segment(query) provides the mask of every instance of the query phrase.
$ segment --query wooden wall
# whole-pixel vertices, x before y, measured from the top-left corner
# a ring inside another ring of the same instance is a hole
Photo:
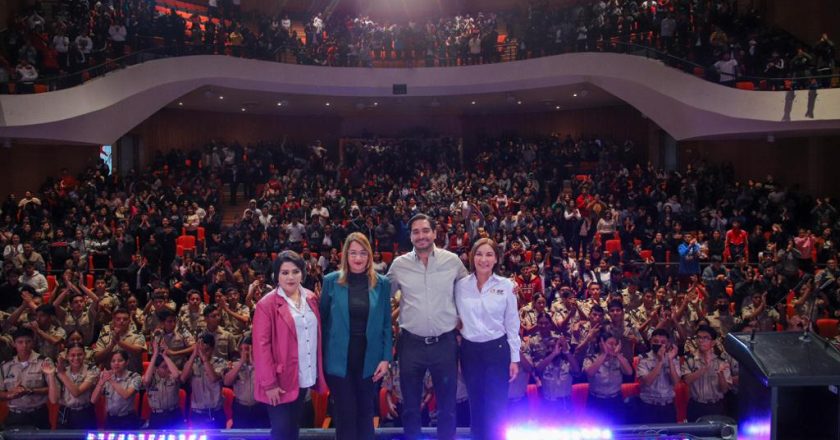
[[[778,138],[772,143],[765,140],[693,141],[679,143],[679,159],[682,166],[694,160],[701,159],[719,163],[732,163],[739,180],[763,179],[769,174],[785,185],[799,185],[803,190],[816,196],[840,196],[840,175],[835,168],[840,158],[840,137],[799,137],[797,138]]]
[[[642,117],[640,112],[629,106],[608,107],[539,113],[526,113],[502,115],[470,116],[462,116],[462,131],[467,145],[471,144],[481,135],[496,136],[515,131],[524,136],[546,135],[553,133],[570,134],[574,137],[581,135],[595,134],[612,138],[618,141],[630,139],[641,145],[647,144],[650,121]]]
[[[0,148],[0,196],[4,199],[8,194],[15,193],[19,199],[26,190],[37,191],[46,180],[48,176],[59,176],[61,168],[67,168],[73,175],[82,171],[88,166],[96,165],[99,155],[99,146],[91,146],[42,144],[22,144],[13,142],[11,148]]]
[[[282,140],[286,135],[291,143],[310,142],[318,138],[329,148],[338,145],[340,119],[336,117],[324,116],[311,117],[307,116],[281,117],[266,115],[256,115],[163,109],[133,129],[130,134],[139,137],[142,143],[145,158],[150,157],[153,152],[159,150],[167,151],[172,148],[190,148],[198,147],[212,140],[227,141],[237,141],[244,144],[262,141]]]

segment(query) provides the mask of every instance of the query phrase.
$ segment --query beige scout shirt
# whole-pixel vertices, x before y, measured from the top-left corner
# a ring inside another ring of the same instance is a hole
[[[74,410],[79,410],[90,405],[91,394],[98,381],[99,375],[99,371],[96,367],[83,365],[81,371],[74,373],[68,369],[65,374],[70,380],[74,384],[78,387],[88,381],[94,386],[78,396],[74,396],[66,386],[63,386],[63,382],[59,381],[61,388],[60,404]]]
[[[238,373],[235,381],[233,385],[233,390],[236,401],[243,406],[252,406],[257,403],[254,397],[254,367],[250,364],[246,364],[241,367]]]
[[[213,382],[207,376],[203,362],[199,356],[194,359],[191,380],[191,410],[216,410],[222,407],[222,398],[221,389],[223,384],[222,377],[224,370],[227,365],[223,359],[214,356],[211,360],[213,370],[219,376],[219,380]]]
[[[156,413],[169,411],[179,406],[179,400],[180,382],[178,378],[172,376],[164,378],[159,376],[156,371],[149,386],[146,390],[150,409]],[[154,366],[149,367],[154,369]]]
[[[670,371],[674,370],[679,377],[680,367],[679,360],[675,358],[669,363],[665,359],[658,375],[650,385],[641,384],[640,399],[646,403],[654,405],[664,405],[672,403],[675,396],[674,385],[671,378]],[[637,369],[638,377],[647,376],[655,367],[658,361],[658,356],[649,352],[649,354],[640,359]]]
[[[236,343],[251,327],[234,318],[224,311],[221,314],[221,325],[233,335]],[[236,313],[237,315],[250,316],[250,310],[245,304],[237,304],[236,306],[230,307],[232,312]]]
[[[66,312],[62,327],[68,335],[69,334],[77,329],[83,336],[83,340],[82,343],[87,346],[91,345],[94,341],[94,329],[96,321],[97,306],[91,304],[77,317],[68,309]]]
[[[720,385],[718,379],[718,370],[721,364],[725,364],[727,367],[724,373],[725,381],[731,385],[731,374],[729,364],[721,358],[714,356],[711,361],[710,367],[706,373],[689,385],[690,394],[690,398],[700,403],[715,403],[724,398],[724,392],[720,389]],[[681,376],[685,376],[702,368],[706,365],[706,361],[700,357],[687,357],[685,363],[682,367]]]
[[[187,303],[183,305],[178,314],[178,328],[182,329],[194,335],[198,335],[202,331],[206,329],[206,324],[203,315],[205,304],[201,303],[199,306],[198,312],[194,313],[191,312]]]
[[[134,395],[140,390],[141,384],[141,377],[138,373],[131,371],[125,371],[121,377],[114,376],[114,381],[120,386],[124,388],[131,388],[135,390],[133,394],[127,398],[123,398],[119,393],[117,393],[111,383],[106,383],[102,389],[106,399],[106,408],[108,416],[120,417],[128,415],[136,412],[135,401]]]
[[[144,336],[141,334],[131,332],[127,332],[121,336],[120,341],[133,345],[146,347],[146,342]],[[142,372],[142,358],[140,354],[129,352],[129,356],[128,369],[134,372]],[[110,332],[106,334],[101,334],[95,345],[95,351],[98,352],[105,350],[113,338],[112,333]],[[120,349],[119,344],[115,344],[111,351],[114,351]]]
[[[454,294],[455,282],[469,274],[460,258],[454,253],[435,247],[429,256],[428,265],[424,265],[414,250],[395,259],[388,273],[391,284],[391,292],[401,291],[399,324],[401,328],[413,334],[424,337],[434,337],[454,330],[458,323]]]
[[[53,363],[50,359],[32,351],[27,361],[20,362],[16,356],[11,360],[0,365],[0,391],[8,392],[19,386],[30,389],[47,387],[46,378],[42,371],[42,363]],[[14,412],[31,412],[45,405],[48,398],[47,394],[36,394],[28,393],[8,401],[8,408]]]
[[[42,355],[51,359],[56,360],[61,348],[61,344],[53,344],[43,338],[36,332],[35,335],[35,350]],[[62,327],[52,325],[44,332],[53,337],[57,337],[63,341],[67,335],[65,331]]]

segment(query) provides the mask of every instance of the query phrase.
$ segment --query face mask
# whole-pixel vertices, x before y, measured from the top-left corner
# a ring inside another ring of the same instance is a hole
[[[728,306],[726,305],[717,305],[717,310],[722,311],[724,311],[728,310]]]
[[[658,353],[662,346],[661,344],[651,344],[651,352],[655,354]]]

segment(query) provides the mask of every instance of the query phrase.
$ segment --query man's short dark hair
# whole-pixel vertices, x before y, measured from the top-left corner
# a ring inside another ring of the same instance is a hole
[[[705,325],[700,325],[697,329],[695,333],[695,335],[699,334],[701,332],[705,332],[709,334],[712,339],[713,340],[717,339],[718,335],[717,331],[713,328],[711,326]]]
[[[423,213],[418,213],[409,219],[408,224],[408,228],[410,232],[412,228],[414,223],[415,222],[421,220],[425,220],[429,222],[431,229],[435,229],[436,225],[433,218]]]
[[[621,309],[623,312],[624,308],[624,307],[622,302],[618,300],[610,300],[607,306],[607,310],[611,310],[617,308]]]
[[[27,337],[33,339],[34,339],[34,333],[32,329],[24,327],[20,327],[12,334],[13,338],[13,340],[17,340],[18,338]]]
[[[602,314],[600,315],[605,315],[605,312],[603,308],[599,305],[594,305],[590,310],[590,315],[592,312],[596,312]]]
[[[216,339],[214,334],[208,331],[204,331],[199,335],[198,340],[207,345],[211,347],[215,347]]]
[[[41,312],[53,317],[57,314],[55,306],[51,304],[41,304],[35,309],[36,313]]]
[[[125,308],[120,307],[120,308],[115,309],[113,313],[112,312],[112,317],[114,317],[119,314],[125,314],[130,316],[130,312]]]
[[[162,310],[157,312],[156,315],[158,319],[162,322],[169,318],[170,317],[177,317],[176,313],[171,310],[167,308],[165,308]]]
[[[662,336],[670,340],[670,336],[671,336],[668,332],[668,331],[662,328],[657,328],[652,332],[651,337],[651,338],[655,336]]]

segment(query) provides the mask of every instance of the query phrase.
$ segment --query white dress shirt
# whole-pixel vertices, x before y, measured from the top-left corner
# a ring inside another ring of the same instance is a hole
[[[317,360],[318,352],[317,348],[318,334],[318,324],[316,316],[309,306],[305,297],[301,292],[301,307],[297,308],[294,302],[283,292],[282,288],[277,288],[276,291],[288,304],[295,324],[297,339],[299,366],[299,388],[308,388],[314,386],[317,380]]]
[[[463,326],[461,330],[462,337],[471,342],[479,343],[491,341],[506,335],[510,347],[511,357],[511,362],[519,362],[521,341],[519,336],[520,322],[513,282],[509,279],[492,274],[479,292],[475,273],[457,281],[455,289],[455,297],[457,310]]]

